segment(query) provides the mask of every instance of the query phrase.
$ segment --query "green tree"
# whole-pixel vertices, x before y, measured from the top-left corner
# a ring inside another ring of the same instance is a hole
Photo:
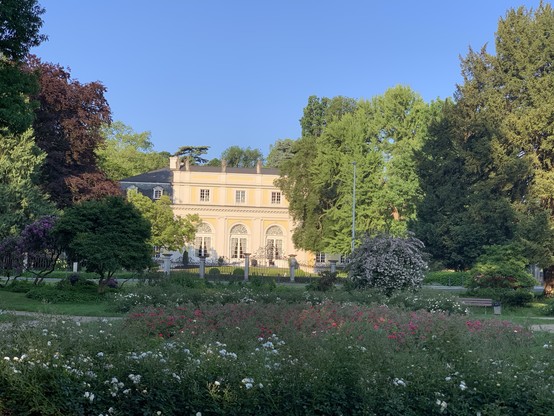
[[[18,61],[24,58],[28,53],[31,47],[37,46],[48,38],[44,35],[39,33],[43,23],[40,17],[44,12],[44,8],[40,7],[37,0],[2,0],[0,7],[0,53],[5,57],[13,61]]]
[[[389,90],[382,96],[376,97],[370,101],[360,101],[351,112],[343,112],[344,106],[329,107],[342,109],[335,115],[321,116],[321,101],[311,99],[306,114],[316,114],[316,121],[302,123],[303,128],[320,136],[304,136],[293,145],[293,157],[282,165],[282,177],[277,182],[290,202],[289,209],[297,225],[292,236],[296,246],[309,250],[347,253],[351,251],[351,240],[354,161],[356,165],[356,236],[368,231],[377,232],[387,232],[399,235],[406,233],[408,221],[415,216],[415,204],[421,196],[413,153],[421,147],[426,137],[428,123],[434,109],[408,88],[399,86]]]
[[[311,171],[317,152],[316,142],[325,130],[328,123],[339,120],[346,114],[352,113],[356,107],[356,102],[350,98],[340,97],[329,98],[323,97],[310,96],[307,104],[303,111],[303,116],[300,121],[302,132],[302,137],[294,142],[291,150],[292,156],[283,162],[280,167],[281,175],[276,183],[281,189],[289,202],[289,211],[296,224],[293,235],[293,241],[296,247],[314,251],[323,251],[325,248],[323,240],[323,214],[328,207],[320,203],[321,189],[314,184],[318,172]]]
[[[231,146],[222,152],[221,156],[221,160],[225,160],[228,167],[247,168],[252,168],[256,166],[258,160],[263,160],[263,155],[259,149],[251,149],[250,147],[244,148],[237,146]]]
[[[188,146],[183,146],[178,149],[172,156],[179,156],[183,160],[188,158],[191,164],[196,165],[200,165],[204,164],[209,161],[201,156],[204,155],[208,152],[210,146],[190,146],[186,145]]]
[[[100,170],[104,172],[109,179],[114,180],[118,180],[165,167],[168,165],[168,160],[171,155],[167,152],[157,152],[153,151],[153,145],[151,141],[151,132],[145,132],[137,133],[131,127],[126,125],[119,120],[108,125],[104,125],[100,131],[105,141],[97,147],[98,165]]]
[[[0,240],[10,235],[16,235],[28,224],[42,216],[54,213],[56,208],[41,191],[36,182],[38,171],[45,156],[35,145],[31,130],[19,135],[0,133]]]
[[[183,218],[174,215],[171,205],[171,200],[167,195],[163,195],[159,200],[153,201],[146,196],[135,191],[128,193],[128,200],[135,206],[145,219],[147,219],[151,225],[151,236],[149,242],[152,246],[161,247],[167,250],[182,250],[185,243],[193,241],[195,236],[196,230],[201,222],[200,217],[196,214],[192,215],[190,214]]]
[[[84,201],[67,208],[56,224],[54,231],[60,244],[66,251],[71,259],[77,260],[83,263],[88,271],[99,274],[99,283],[101,287],[106,284],[107,280],[122,269],[140,272],[151,266],[151,248],[147,242],[150,237],[150,224],[142,216],[135,206],[127,202],[121,197],[112,196],[97,200],[90,200]]]
[[[21,134],[31,127],[35,105],[33,101],[29,100],[29,96],[37,91],[38,87],[36,75],[22,69],[22,61],[28,53],[30,48],[39,45],[42,41],[46,40],[46,36],[39,33],[43,23],[41,17],[45,10],[39,6],[36,0],[2,0],[0,7],[0,92],[0,129],[5,129],[14,134]]]
[[[445,263],[457,267],[470,267],[486,245],[505,244],[513,239],[522,240],[530,258],[542,264],[551,263],[553,252],[551,226],[542,227],[542,233],[537,233],[544,221],[544,210],[548,211],[551,219],[554,211],[554,178],[552,174],[554,117],[554,71],[551,64],[554,56],[554,48],[550,34],[554,25],[554,14],[550,5],[541,3],[535,12],[522,8],[509,10],[504,18],[500,19],[495,39],[496,55],[489,54],[484,47],[479,51],[471,50],[462,60],[463,83],[458,86],[455,96],[456,102],[445,115],[446,120],[433,135],[434,149],[424,149],[428,159],[422,166],[421,172],[425,186],[427,207],[422,207],[418,234]],[[440,195],[433,189],[439,184],[441,173],[451,185],[451,194],[444,192]],[[537,244],[544,244],[549,250],[537,250]],[[443,211],[433,219],[433,211]],[[457,183],[452,182],[452,177],[458,177]],[[422,228],[427,235],[420,234]],[[449,207],[447,212],[441,206]]]
[[[288,138],[286,139],[281,139],[277,140],[274,144],[270,146],[270,151],[266,160],[266,166],[272,168],[280,168],[284,162],[292,158],[293,154],[292,153],[294,142],[294,140]]]

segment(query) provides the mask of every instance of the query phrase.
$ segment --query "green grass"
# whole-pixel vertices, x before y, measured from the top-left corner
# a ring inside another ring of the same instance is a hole
[[[82,316],[122,316],[108,309],[109,304],[107,301],[103,302],[77,303],[62,303],[56,304],[46,303],[36,300],[27,298],[24,293],[16,293],[5,291],[0,291],[0,309],[4,310],[23,311],[43,313]]]

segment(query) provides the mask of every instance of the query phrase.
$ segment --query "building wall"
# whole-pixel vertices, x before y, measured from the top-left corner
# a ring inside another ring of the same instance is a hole
[[[245,261],[240,258],[240,253],[248,252],[255,258],[266,258],[266,262],[270,261],[277,266],[287,267],[289,254],[295,254],[299,262],[304,264],[314,258],[308,253],[295,249],[292,240],[293,224],[288,213],[288,202],[273,183],[279,176],[275,169],[264,169],[259,166],[253,169],[218,168],[199,166],[180,166],[172,157],[170,163],[173,176],[172,186],[173,196],[173,208],[176,215],[198,214],[204,223],[208,225],[210,233],[206,232],[206,226],[201,227],[202,231],[197,234],[196,244],[188,247],[189,258],[193,261],[197,259],[199,245],[206,244],[206,237],[209,241],[208,257],[207,262],[216,262],[220,256],[227,261],[239,263]],[[245,231],[245,234],[234,234],[233,230]]]

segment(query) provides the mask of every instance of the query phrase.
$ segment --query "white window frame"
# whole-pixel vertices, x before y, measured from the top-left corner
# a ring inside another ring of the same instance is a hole
[[[241,205],[246,204],[246,191],[244,190],[235,190],[235,203]]]
[[[206,188],[202,188],[199,192],[199,198],[200,202],[210,202],[211,200],[211,194],[210,189]]]
[[[324,252],[316,252],[315,255],[315,262],[318,264],[325,264],[326,262],[326,253]]]
[[[162,187],[158,186],[157,186],[153,188],[153,199],[156,200],[160,199],[164,194],[164,190]]]
[[[279,191],[272,191],[271,194],[271,204],[274,205],[280,205],[281,203],[282,197],[282,193]]]

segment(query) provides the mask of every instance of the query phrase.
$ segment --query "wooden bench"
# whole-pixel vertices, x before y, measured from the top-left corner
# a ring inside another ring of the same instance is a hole
[[[459,298],[458,300],[464,305],[472,307],[491,307],[495,306],[496,302],[495,303],[492,299],[480,298]],[[500,309],[496,310],[494,309],[492,310],[496,313],[494,314],[500,313]]]
[[[467,306],[473,306],[492,307],[493,305],[493,300],[491,299],[479,298],[459,298],[458,300],[463,304]]]

